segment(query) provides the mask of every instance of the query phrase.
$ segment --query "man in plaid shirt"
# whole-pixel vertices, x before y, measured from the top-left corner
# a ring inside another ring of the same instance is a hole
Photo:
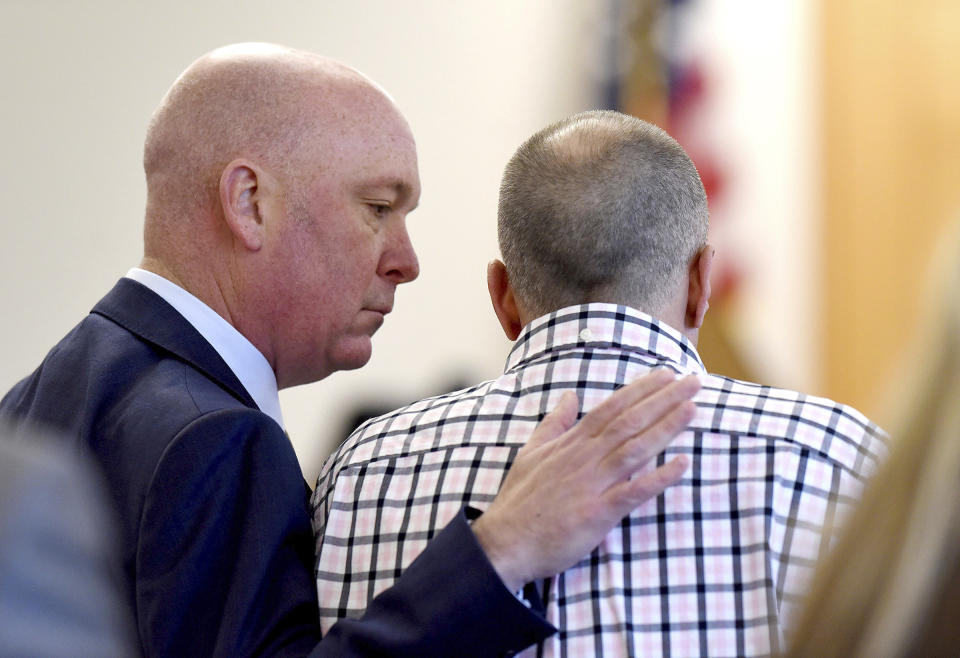
[[[659,128],[615,112],[587,112],[549,126],[526,141],[508,162],[501,187],[498,226],[503,260],[490,263],[487,280],[494,309],[508,337],[516,341],[501,377],[468,389],[423,400],[364,424],[323,467],[314,496],[314,525],[318,535],[316,575],[324,629],[343,616],[358,616],[373,596],[387,587],[464,503],[483,511],[494,497],[523,440],[566,391],[575,391],[585,413],[612,391],[654,368],[698,377],[701,383],[692,424],[659,457],[658,464],[683,454],[692,464],[682,480],[623,519],[597,548],[570,569],[524,590],[532,606],[541,606],[558,633],[528,651],[529,655],[716,656],[770,655],[783,647],[792,612],[835,521],[855,500],[886,448],[881,431],[855,410],[829,400],[708,374],[694,348],[708,305],[713,250],[707,243],[707,200],[696,169],[682,148]]]

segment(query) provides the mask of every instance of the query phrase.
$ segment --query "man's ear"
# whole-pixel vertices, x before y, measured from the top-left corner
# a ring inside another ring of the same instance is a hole
[[[489,263],[487,269],[487,277],[488,289],[494,310],[508,339],[512,341],[518,337],[523,326],[521,322],[515,297],[509,282],[509,278],[504,263],[498,259]]]
[[[711,292],[710,278],[712,267],[712,262],[715,251],[712,246],[706,245],[697,253],[691,263],[688,278],[688,292],[685,322],[688,328],[697,329],[701,327],[708,309]]]
[[[263,172],[255,165],[244,159],[238,159],[229,163],[222,172],[219,183],[219,194],[225,222],[232,235],[249,251],[258,251],[263,245],[265,234],[265,226],[262,212],[264,191],[263,186]]]

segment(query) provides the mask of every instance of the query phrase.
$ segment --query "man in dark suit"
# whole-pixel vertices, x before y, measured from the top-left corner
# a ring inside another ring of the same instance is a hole
[[[0,405],[0,412],[48,424],[71,438],[101,466],[121,521],[122,557],[141,648],[146,655],[347,655],[386,652],[392,655],[497,654],[526,646],[554,630],[512,594],[525,583],[563,568],[589,550],[624,513],[677,480],[686,466],[682,459],[631,479],[693,414],[689,401],[696,383],[653,377],[613,395],[604,409],[573,427],[577,407],[568,399],[543,422],[489,510],[470,525],[464,512],[442,531],[392,589],[374,600],[363,619],[342,622],[319,644],[311,530],[306,504],[307,490],[282,423],[277,391],[365,364],[371,354],[371,337],[392,309],[395,287],[418,276],[418,263],[406,231],[405,216],[417,205],[420,189],[414,141],[406,122],[384,91],[350,67],[309,53],[260,43],[216,50],[191,65],[170,89],[150,123],[144,153],[147,193],[144,258]],[[556,482],[579,495],[563,510],[547,504]],[[580,451],[578,460],[552,458],[562,434],[562,449]]]

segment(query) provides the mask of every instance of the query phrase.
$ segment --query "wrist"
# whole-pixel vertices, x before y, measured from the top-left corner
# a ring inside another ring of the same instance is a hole
[[[502,529],[499,533],[495,522],[487,513],[470,524],[479,545],[496,572],[508,590],[515,592],[521,589],[530,580],[525,573],[525,565],[521,564],[522,560],[517,559],[517,547],[509,542],[503,542]]]

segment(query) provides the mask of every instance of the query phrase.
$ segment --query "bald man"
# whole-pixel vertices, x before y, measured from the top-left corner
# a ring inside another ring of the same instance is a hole
[[[142,652],[152,656],[217,655],[496,655],[529,645],[555,630],[513,594],[528,581],[555,573],[583,555],[629,510],[679,479],[687,464],[683,457],[631,478],[692,416],[695,381],[653,376],[625,389],[575,427],[576,401],[567,396],[537,429],[489,510],[471,524],[462,510],[406,571],[395,587],[374,600],[363,618],[338,623],[320,643],[307,489],[283,426],[277,389],[319,380],[338,370],[361,367],[371,355],[371,337],[392,309],[395,288],[417,277],[418,263],[404,224],[420,193],[415,146],[409,127],[386,93],[343,63],[279,46],[249,44],[223,48],[198,59],[172,86],[149,125],[144,154],[147,194],[143,258],[0,404],[1,412],[51,425],[100,463],[120,518],[123,562]],[[570,498],[564,510],[546,504],[559,484]]]

